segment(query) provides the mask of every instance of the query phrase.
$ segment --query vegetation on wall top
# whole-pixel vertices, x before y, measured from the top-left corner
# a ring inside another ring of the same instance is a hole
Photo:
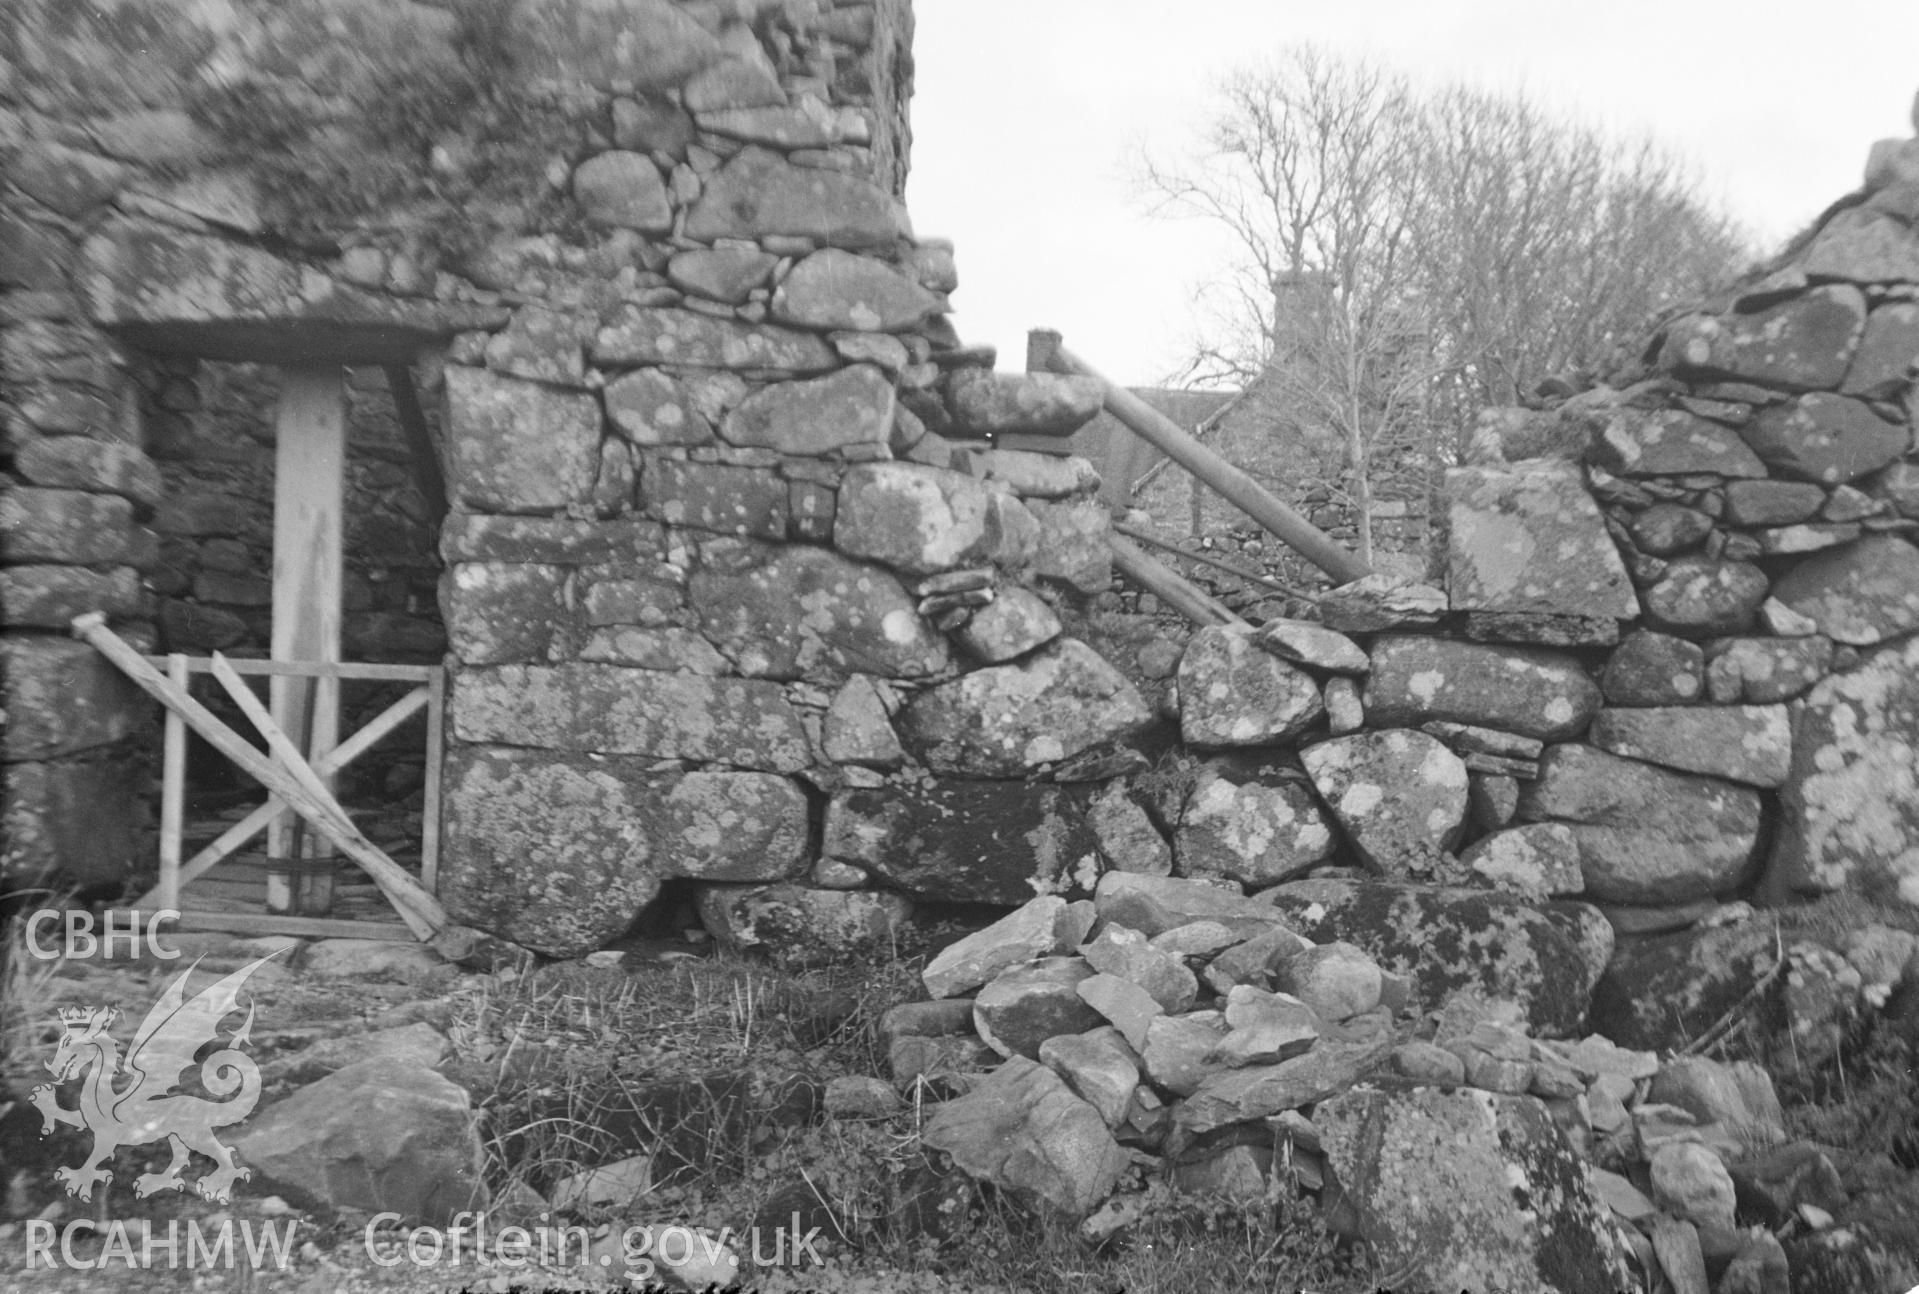
[[[234,75],[204,77],[188,94],[187,110],[221,142],[227,160],[245,167],[259,183],[265,218],[276,234],[326,248],[354,229],[396,230],[428,239],[443,251],[458,251],[500,228],[552,227],[563,216],[545,179],[549,161],[577,148],[582,105],[568,103],[560,91],[529,83],[517,74],[510,32],[513,0],[453,0],[442,10],[411,3],[377,10],[350,3],[279,23],[273,50]]]

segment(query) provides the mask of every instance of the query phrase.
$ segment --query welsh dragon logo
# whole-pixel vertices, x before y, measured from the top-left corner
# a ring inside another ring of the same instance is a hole
[[[188,999],[185,989],[198,961],[174,978],[141,1022],[123,1063],[117,1043],[106,1031],[120,1013],[112,1007],[63,1009],[58,1018],[64,1032],[47,1067],[56,1080],[33,1088],[29,1101],[43,1113],[43,1137],[60,1124],[93,1132],[93,1150],[81,1166],[56,1168],[55,1176],[69,1195],[90,1202],[94,1187],[112,1180],[111,1171],[101,1166],[121,1147],[168,1140],[173,1158],[163,1171],[143,1173],[134,1181],[135,1196],[143,1198],[161,1190],[184,1190],[188,1183],[180,1176],[195,1151],[218,1164],[194,1183],[197,1193],[212,1202],[229,1203],[233,1182],[251,1177],[213,1131],[246,1120],[259,1100],[261,1081],[255,1062],[240,1049],[249,1044],[254,1011],[250,1000],[241,1026],[223,1038],[218,1027],[238,1008],[241,985],[275,953],[236,970]],[[176,1089],[198,1053],[216,1042],[219,1046],[199,1062],[198,1083],[217,1100]],[[56,1086],[84,1074],[75,1109],[57,1104]]]

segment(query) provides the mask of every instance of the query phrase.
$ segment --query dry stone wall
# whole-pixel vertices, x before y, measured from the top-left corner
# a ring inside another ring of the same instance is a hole
[[[146,582],[156,596],[160,649],[193,653],[264,654],[270,639],[276,373],[261,365],[206,365],[172,360],[142,389],[148,453],[159,464],[164,497],[151,526],[159,536],[159,560]],[[346,570],[342,608],[343,650],[350,660],[438,662],[446,647],[437,605],[438,523],[413,469],[383,373],[362,367],[348,374],[348,457],[344,487]]]
[[[591,484],[600,485],[601,394],[583,388],[585,349],[555,372],[537,365],[566,344],[543,333],[679,301],[666,269],[683,238],[656,219],[661,202],[687,220],[711,179],[706,221],[723,236],[738,221],[790,222],[793,245],[859,240],[897,215],[909,146],[911,9],[904,3],[718,5],[637,0],[606,6],[308,0],[222,9],[147,0],[100,12],[35,1],[14,7],[0,42],[0,299],[5,418],[0,563],[8,715],[5,876],[111,885],[150,855],[142,812],[152,734],[147,703],[64,629],[78,612],[99,609],[143,648],[256,650],[266,631],[271,468],[268,364],[339,364],[352,372],[346,645],[356,659],[437,658],[446,646],[436,601],[438,529],[397,444],[378,366],[411,364],[427,396],[477,420],[530,414],[533,441],[577,428],[582,396],[593,409]],[[681,263],[722,316],[748,297],[778,259],[738,245]],[[842,366],[827,340],[808,334],[805,356],[727,354],[742,381],[706,390],[713,415],[766,372]],[[573,504],[580,481],[565,476],[494,498],[468,473],[468,505]],[[534,395],[473,402],[465,376],[442,382],[446,351],[471,343],[482,351],[452,356]],[[759,505],[712,495],[742,478],[682,471],[724,530]],[[672,414],[642,378],[612,402],[631,426]],[[705,340],[753,345],[753,330],[705,317]],[[810,226],[851,193],[853,230]],[[473,460],[441,423],[444,454],[456,475]],[[632,615],[597,604],[589,614],[623,625]],[[619,494],[618,456],[608,453],[606,487]],[[802,489],[792,509],[803,514],[821,498]],[[643,581],[616,594],[644,600]]]
[[[1113,581],[1098,474],[1067,451],[1102,399],[1090,379],[999,373],[947,323],[953,249],[915,236],[901,202],[911,13],[903,2],[236,3],[216,27],[201,7],[129,0],[118,21],[31,0],[0,63],[0,374],[6,379],[0,538],[8,879],[119,882],[139,853],[148,706],[65,626],[94,609],[142,644],[260,633],[258,446],[218,453],[225,399],[204,363],[411,365],[435,403],[451,511],[438,530],[438,598],[451,686],[441,896],[453,917],[553,957],[580,956],[621,935],[674,881],[723,944],[803,955],[886,949],[922,904],[991,904],[1012,914],[934,959],[916,1024],[888,1030],[896,1079],[952,1080],[924,1138],[973,1173],[1072,1215],[1101,1205],[1134,1148],[1159,1152],[1186,1186],[1268,1180],[1279,1142],[1352,1195],[1355,1233],[1436,1267],[1567,1289],[1614,1288],[1618,1214],[1659,1232],[1661,1212],[1726,1263],[1768,1268],[1776,1250],[1732,1240],[1730,1170],[1695,1147],[1767,1108],[1649,1097],[1671,1068],[1613,1046],[1668,1050],[1717,1023],[1776,968],[1776,930],[1751,907],[1830,889],[1919,903],[1919,553],[1912,368],[1919,351],[1919,143],[1878,148],[1867,184],[1764,278],[1661,325],[1630,369],[1553,409],[1494,410],[1440,500],[1450,567],[1442,588],[1376,576],[1330,591],[1295,616],[1176,635],[1108,608]],[[1918,979],[1913,936],[1876,926],[1788,948],[1783,993],[1799,1054],[1832,1056],[1848,1021]],[[1447,1219],[1412,1215],[1380,1148],[1444,1135],[1486,1181],[1525,1180],[1555,1205],[1545,1232],[1507,1191],[1475,1199],[1468,1245],[1432,1249]],[[382,557],[370,531],[389,514],[422,525],[387,454],[360,469],[355,562],[418,594],[427,556]],[[1655,1188],[1587,1177],[1582,1153]]]
[[[1905,644],[1919,617],[1909,380],[1914,324],[1907,149],[1884,153],[1873,187],[1763,281],[1664,325],[1636,369],[1553,410],[1497,410],[1445,490],[1446,588],[1375,579],[1329,593],[1305,616],[1175,638],[1101,608],[1112,584],[1097,474],[1065,450],[1099,403],[1085,380],[999,373],[946,322],[953,249],[915,236],[900,200],[910,12],[902,5],[347,6],[377,51],[310,81],[337,49],[322,0],[143,45],[113,24],[65,25],[31,5],[20,28],[43,69],[158,62],[170,75],[111,86],[10,65],[7,298],[9,707],[15,840],[47,841],[108,775],[136,803],[140,705],[61,629],[77,610],[105,609],[134,636],[259,632],[260,552],[256,457],[225,462],[202,435],[224,407],[194,362],[337,360],[351,369],[412,360],[436,403],[452,512],[438,532],[439,600],[452,676],[445,896],[458,917],[553,955],[579,955],[625,930],[668,880],[688,880],[714,933],[739,946],[885,941],[915,903],[1089,895],[1105,872],[1193,876],[1298,905],[1313,936],[1361,943],[1435,1007],[1468,987],[1516,999],[1543,1033],[1577,1029],[1616,939],[1683,930],[1729,901],[1840,887],[1912,897],[1905,801],[1874,793],[1909,776]],[[372,108],[412,70],[468,97],[474,116],[417,139]],[[289,159],[331,176],[343,147],[371,178],[330,206],[286,176]],[[273,105],[297,102],[337,128],[246,153]],[[392,456],[373,453],[355,483],[418,531]],[[43,843],[19,871],[94,867]],[[388,583],[417,611],[427,555]],[[135,851],[128,826],[95,871],[115,876]],[[381,510],[357,518],[369,584]]]
[[[1160,706],[1180,738],[1152,770],[1108,783],[1099,800],[1138,796],[1171,857],[1142,848],[1091,883],[1036,898],[935,955],[922,976],[932,1002],[896,1008],[882,1025],[896,1079],[934,1098],[921,1141],[1030,1207],[1081,1219],[1082,1236],[1120,1232],[1152,1206],[1127,1180],[1131,1164],[1150,1162],[1170,1187],[1260,1205],[1298,1192],[1415,1286],[1608,1291],[1641,1281],[1702,1290],[1884,1283],[1910,1219],[1905,1186],[1870,1185],[1847,1154],[1793,1138],[1767,1069],[1696,1054],[1733,1031],[1797,1082],[1831,1071],[1881,1008],[1919,987],[1919,943],[1908,918],[1797,925],[1756,908],[1843,889],[1889,907],[1913,902],[1914,632],[1913,381],[1919,333],[1883,340],[1905,318],[1917,170],[1858,194],[1762,280],[1659,325],[1634,366],[1555,409],[1489,412],[1468,463],[1447,473],[1442,500],[1450,569],[1443,589],[1372,577],[1321,596],[1313,617],[1198,630],[1167,663],[1174,685]],[[1804,1236],[1774,1219],[1815,1218]]]

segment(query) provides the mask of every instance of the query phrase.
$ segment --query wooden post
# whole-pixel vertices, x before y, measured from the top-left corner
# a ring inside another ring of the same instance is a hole
[[[1292,587],[1262,574],[1243,569],[1235,564],[1203,552],[1188,551],[1165,541],[1144,530],[1126,523],[1117,521],[1112,524],[1115,531],[1132,539],[1167,552],[1178,558],[1214,568],[1246,581],[1266,587],[1288,596],[1304,600],[1313,600],[1314,594]]]
[[[1025,371],[1031,373],[1052,372],[1055,358],[1062,346],[1062,335],[1058,330],[1037,328],[1028,330]]]
[[[283,369],[276,428],[271,654],[275,660],[339,662],[343,572],[343,490],[346,438],[346,396],[342,371],[336,366]],[[338,742],[339,680],[274,676],[269,686],[271,716],[310,760],[324,756]],[[318,840],[309,849],[296,847],[295,816],[283,814],[269,829],[268,853],[277,859],[320,852]]]
[[[437,894],[437,874],[440,850],[442,780],[444,772],[444,745],[446,676],[443,670],[436,669],[426,683],[426,755],[424,771],[421,847],[421,883],[428,892]]]
[[[1244,620],[1193,583],[1148,554],[1120,535],[1112,534],[1108,538],[1115,564],[1128,578],[1163,600],[1198,625],[1245,625]]]
[[[159,856],[159,883],[155,892],[160,910],[180,911],[181,865],[183,847],[186,771],[186,726],[182,717],[170,708],[166,712],[163,731]],[[190,679],[186,656],[177,653],[168,656],[168,678],[184,692]]]
[[[384,370],[400,424],[407,443],[416,479],[427,506],[436,534],[445,519],[449,508],[445,477],[409,367],[399,364],[386,366]]]
[[[1113,415],[1330,576],[1339,584],[1351,583],[1372,573],[1369,567],[1241,470],[1127,389],[1116,385],[1063,346],[1053,345],[1050,358],[1051,371],[1101,378],[1106,388],[1105,408]],[[1029,335],[1029,358],[1037,337],[1046,335],[1037,330]]]

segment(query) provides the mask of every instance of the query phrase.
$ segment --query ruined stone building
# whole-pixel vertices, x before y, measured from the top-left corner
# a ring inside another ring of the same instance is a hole
[[[1328,594],[1319,612],[1340,640],[1226,624],[1196,632],[1111,612],[1110,516],[1089,463],[1064,451],[1101,400],[1094,380],[997,372],[947,324],[953,249],[915,234],[900,197],[908,159],[911,13],[904,0],[196,3],[130,0],[108,12],[31,0],[18,5],[0,70],[0,344],[7,490],[0,502],[8,881],[112,884],[151,867],[155,707],[68,626],[89,610],[150,653],[280,655],[278,609],[305,624],[304,659],[445,666],[443,761],[407,746],[349,784],[411,804],[415,835],[438,833],[437,893],[455,919],[551,956],[578,956],[618,936],[671,884],[730,944],[882,944],[918,903],[1082,894],[1110,869],[1220,877],[1256,891],[1308,877],[1327,912],[1385,882],[1520,929],[1553,979],[1539,1024],[1655,1008],[1607,982],[1630,957],[1615,936],[1703,938],[1689,923],[1719,902],[1853,888],[1895,902],[1919,899],[1912,746],[1919,707],[1919,468],[1912,455],[1911,360],[1919,350],[1919,183],[1909,143],[1878,152],[1871,186],[1774,272],[1664,326],[1633,370],[1551,412],[1496,411],[1443,494],[1451,566],[1444,589],[1363,584]],[[343,732],[387,698],[366,680],[343,687]]]

